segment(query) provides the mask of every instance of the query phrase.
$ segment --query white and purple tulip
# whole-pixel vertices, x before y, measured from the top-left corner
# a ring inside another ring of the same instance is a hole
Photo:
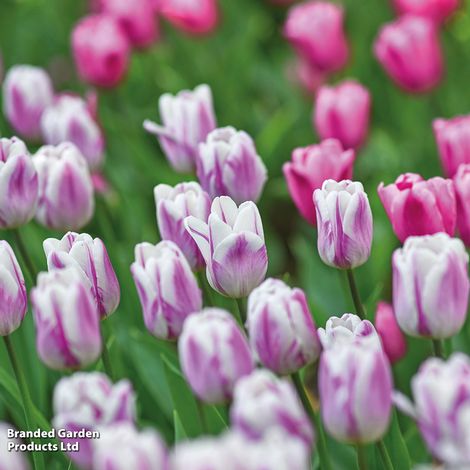
[[[232,396],[235,383],[242,377],[251,373],[254,367],[252,355],[246,338],[231,315],[227,311],[216,308],[207,308],[191,315],[185,321],[178,345],[179,355],[182,370],[189,384],[197,396],[206,403],[220,403],[228,401]]]
[[[8,432],[15,427],[7,422],[0,422],[0,470],[30,470],[30,466],[25,453],[17,451],[11,451],[9,448],[9,444],[20,444],[20,441],[16,439],[8,437]]]
[[[120,286],[103,241],[98,238],[93,239],[89,234],[83,233],[68,232],[62,239],[49,238],[42,242],[49,270],[72,267],[82,274],[83,278],[90,286],[97,305],[99,314],[103,318],[112,314],[118,307],[120,300]]]
[[[131,265],[131,270],[142,306],[145,324],[148,330],[156,337],[160,339],[176,339],[181,333],[185,319],[189,314],[199,311],[202,307],[202,293],[198,286],[197,280],[181,250],[172,241],[163,241],[155,245],[148,243],[140,243],[135,248],[135,262]]]
[[[292,289],[281,280],[270,278],[263,282],[260,286],[253,290],[248,299],[247,324],[251,347],[262,365],[279,374],[284,375],[292,373],[317,359],[321,349],[312,315],[309,309],[305,293],[300,289],[296,288]]]
[[[245,297],[264,280],[267,270],[268,260],[261,218],[257,206],[251,201],[243,203],[238,207],[232,199],[226,196],[214,198],[211,208],[211,213],[206,224],[193,216],[185,218],[185,224],[186,228],[198,246],[207,266],[206,272],[209,283],[217,291],[226,296],[236,298]]]
[[[185,256],[193,270],[197,270],[202,269],[205,265],[204,259],[200,251],[195,242],[187,231],[184,226],[184,219],[188,216],[193,216],[207,223],[211,205],[211,200],[207,193],[203,191],[199,184],[195,182],[179,183],[174,187],[164,184],[160,184],[155,187],[154,191],[157,213],[157,221],[160,233],[163,240],[169,240],[175,243],[181,250]]]
[[[318,232],[318,251],[322,260],[327,265],[341,269],[350,269],[364,264],[370,255],[373,231],[373,223],[372,214],[367,195],[361,183],[348,180],[337,182],[333,180],[326,180],[320,189],[315,190],[313,197],[316,209]]]
[[[267,170],[261,158],[257,153],[253,139],[245,131],[238,131],[232,127],[224,127],[215,130],[208,134],[207,140],[199,145],[199,154],[196,160],[197,166],[197,175],[201,185],[213,199],[218,196],[229,196],[238,204],[247,201],[258,201],[267,178]]]
[[[427,337],[438,339],[448,338],[456,334],[464,324],[467,314],[470,284],[468,273],[468,255],[461,240],[451,237],[444,233],[439,233],[432,235],[407,238],[403,247],[394,252],[392,261],[393,267],[393,307],[397,321],[401,329],[409,335]]]

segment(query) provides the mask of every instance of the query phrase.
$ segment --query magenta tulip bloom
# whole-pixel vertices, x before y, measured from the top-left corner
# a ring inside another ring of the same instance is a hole
[[[220,403],[231,399],[235,383],[242,377],[251,373],[254,366],[249,346],[246,338],[231,315],[227,311],[216,308],[206,308],[200,312],[194,313],[186,319],[178,345],[179,355],[182,370],[189,384],[197,396],[206,403]]]
[[[260,361],[264,366],[278,374],[285,375],[295,372],[318,358],[320,351],[320,344],[317,336],[316,329],[307,301],[305,294],[301,289],[292,289],[280,280],[270,278],[253,290],[248,299],[247,324],[251,346]]]
[[[93,186],[88,167],[86,161],[78,149],[72,143],[64,143],[57,146],[42,146],[32,158],[39,176],[39,200],[35,218],[44,226],[58,230],[78,230],[87,224],[93,216],[94,208]]]
[[[441,162],[445,172],[448,177],[453,177],[461,164],[470,163],[470,115],[466,116],[459,116],[448,120],[440,119],[436,119],[433,123],[434,132],[440,156]]]
[[[372,214],[367,196],[361,183],[344,180],[339,183],[333,180],[326,180],[320,189],[315,190],[313,197],[315,203],[318,228],[318,251],[323,262],[330,266],[342,269],[350,269],[364,264],[370,255],[373,231],[373,225]]]
[[[344,67],[348,59],[349,49],[344,29],[344,12],[341,7],[333,3],[313,0],[293,6],[290,10],[284,26],[284,35],[300,56],[304,57],[317,70],[324,73],[330,73],[339,70]]]
[[[180,249],[172,241],[163,241],[154,246],[149,243],[140,243],[135,248],[135,262],[131,265],[131,270],[137,289],[143,310],[145,324],[148,330],[156,337],[162,339],[175,339],[180,335],[184,321],[189,314],[198,311],[202,308],[202,293],[188,263]]]
[[[438,233],[433,235],[418,237],[410,237],[405,242],[403,248],[397,249],[393,255],[393,307],[397,321],[401,329],[409,335],[427,337],[438,339],[448,338],[459,332],[466,319],[470,286],[470,282],[468,274],[468,256],[461,240],[449,237],[446,233]]]
[[[41,68],[28,65],[16,65],[10,69],[6,75],[3,85],[3,110],[6,117],[12,127],[18,134],[27,139],[36,140],[40,138],[40,119],[44,109],[52,103],[54,94],[52,83],[47,73]]]
[[[345,149],[361,147],[368,133],[371,107],[371,99],[369,91],[364,86],[354,81],[348,80],[335,87],[323,85],[319,90],[316,99],[314,111],[314,125],[321,139],[335,138],[339,140]]]
[[[72,32],[72,46],[75,63],[80,77],[91,84],[102,87],[115,87],[124,77],[129,66],[130,46],[129,41],[119,23],[116,19],[109,15],[99,14],[88,16],[79,21]]]
[[[97,305],[99,314],[103,318],[109,316],[117,309],[120,299],[120,289],[118,281],[103,241],[98,238],[94,239],[86,233],[80,234],[69,231],[61,240],[52,238],[46,239],[43,244],[49,270],[72,267],[80,273],[84,281],[89,284]]]
[[[216,120],[212,100],[212,93],[209,85],[200,85],[192,91],[184,90],[173,96],[167,93],[161,96],[159,100],[159,109],[162,126],[148,120],[144,121],[144,128],[149,132],[156,135],[169,163],[176,172],[189,172],[195,169],[199,143],[204,142],[207,136],[216,126]]]
[[[4,138],[0,138],[0,229],[9,228],[16,228],[30,221],[35,214],[38,197],[38,177],[37,172],[24,143],[19,139],[14,137],[10,139]]]
[[[399,176],[394,183],[386,186],[382,183],[378,186],[378,193],[397,237],[403,243],[408,236],[422,235],[445,232],[452,236],[455,231],[457,210],[455,193],[452,180],[435,177],[425,181],[419,174],[407,173]]]
[[[8,437],[8,433],[10,430],[14,430],[14,426],[8,423],[0,422],[0,470],[30,470],[30,465],[25,452],[18,451],[14,449],[12,450],[9,449],[9,444],[16,445],[23,444],[17,439]]]
[[[316,225],[316,213],[314,203],[312,197],[314,191],[320,188],[325,180],[330,179],[338,181],[352,178],[355,156],[355,152],[351,150],[344,151],[340,142],[334,139],[328,139],[319,144],[296,148],[292,153],[292,161],[288,162],[283,165],[283,170],[290,194],[302,217],[310,223]]]
[[[457,201],[457,225],[460,237],[468,248],[470,245],[470,203],[469,205],[470,197],[470,163],[468,164],[461,164],[453,180]]]
[[[459,0],[393,0],[396,8],[400,14],[411,14],[428,18],[440,23],[444,22],[449,17],[459,8]]]
[[[0,336],[4,336],[8,335],[20,327],[27,310],[27,295],[24,278],[20,267],[13,251],[8,242],[4,240],[0,240]]]
[[[223,127],[215,130],[208,134],[207,140],[199,145],[199,154],[196,160],[198,178],[205,191],[213,198],[220,196],[229,196],[238,204],[247,201],[257,202],[261,195],[262,190],[267,179],[267,170],[261,158],[257,153],[254,142],[248,134],[242,131],[238,131],[232,127]]]
[[[226,296],[236,298],[245,297],[264,280],[267,270],[268,261],[263,229],[261,218],[257,206],[251,201],[245,202],[238,207],[233,200],[226,196],[214,199],[207,224],[193,216],[188,217],[184,220],[186,228],[198,246],[207,265],[206,274],[210,285],[220,293]]]
[[[397,84],[405,90],[412,93],[418,93],[427,92],[437,86],[442,77],[444,67],[437,26],[430,20],[416,16],[406,15],[384,26],[381,30],[374,46],[375,55],[386,71]]]

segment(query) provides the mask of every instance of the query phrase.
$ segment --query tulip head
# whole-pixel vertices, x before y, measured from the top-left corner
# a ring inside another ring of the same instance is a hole
[[[438,23],[442,23],[456,11],[460,5],[459,0],[394,0],[395,7],[401,15],[406,14],[411,14],[428,18]]]
[[[458,169],[456,174],[453,179],[457,203],[457,226],[460,237],[468,248],[470,245],[470,206],[467,201],[470,201],[470,163],[468,164],[461,164]]]
[[[8,432],[15,427],[10,424],[4,422],[0,422],[0,470],[30,470],[30,466],[25,453],[17,451],[11,451],[9,448],[9,444],[20,444],[19,439],[8,438]]]

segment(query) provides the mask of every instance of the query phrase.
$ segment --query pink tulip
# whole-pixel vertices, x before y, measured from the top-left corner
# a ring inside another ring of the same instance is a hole
[[[439,232],[445,232],[452,236],[455,231],[457,211],[455,191],[451,180],[435,177],[425,181],[419,174],[407,173],[399,176],[395,183],[385,186],[382,182],[378,188],[378,193],[383,205],[392,224],[394,232],[402,243],[408,236],[432,234]]]
[[[432,19],[438,23],[442,23],[458,9],[459,5],[459,0],[394,0],[395,7],[400,14],[412,14]]]
[[[400,360],[406,353],[407,348],[405,339],[399,327],[394,314],[392,305],[385,302],[379,302],[375,316],[375,327],[381,339],[384,350],[391,364]]]
[[[460,237],[468,248],[470,245],[470,163],[468,164],[461,164],[458,169],[453,181],[457,200],[457,225]]]

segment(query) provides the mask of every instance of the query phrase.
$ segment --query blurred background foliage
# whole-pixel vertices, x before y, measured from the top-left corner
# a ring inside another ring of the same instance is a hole
[[[295,147],[308,145],[318,141],[311,123],[313,99],[289,81],[287,70],[294,55],[280,33],[287,9],[272,6],[265,0],[221,0],[222,23],[216,33],[206,38],[189,37],[161,22],[162,40],[151,49],[133,54],[130,71],[123,85],[111,91],[100,91],[99,114],[107,139],[107,154],[104,172],[113,187],[113,193],[105,200],[98,198],[96,214],[91,224],[83,230],[104,239],[121,283],[122,299],[120,308],[106,323],[117,377],[129,377],[137,391],[140,423],[158,427],[168,442],[200,433],[200,424],[195,403],[178,370],[174,348],[150,337],[144,328],[141,311],[129,269],[133,256],[133,246],[142,241],[158,242],[152,187],[161,182],[172,184],[195,177],[173,173],[155,140],[144,132],[141,124],[145,118],[157,119],[157,100],[161,94],[208,83],[213,91],[219,126],[231,125],[252,135],[269,171],[269,181],[259,204],[265,228],[270,262],[269,275],[282,277],[307,291],[317,325],[323,325],[328,317],[352,310],[353,306],[342,274],[323,265],[316,252],[316,231],[301,219],[289,197],[281,169]],[[360,290],[371,319],[378,299],[391,300],[391,253],[398,245],[376,193],[377,184],[391,182],[402,172],[417,172],[427,178],[442,173],[431,127],[432,119],[470,112],[470,4],[466,3],[460,12],[441,32],[447,70],[443,84],[433,93],[422,96],[405,95],[389,80],[373,57],[372,44],[380,26],[395,16],[388,0],[342,0],[346,10],[346,28],[353,52],[348,67],[330,81],[353,77],[368,87],[373,95],[373,119],[368,143],[358,152],[355,169],[355,179],[362,181],[370,197],[374,218],[374,243],[370,261],[357,271]],[[70,90],[85,94],[88,88],[77,79],[70,53],[70,33],[77,20],[86,14],[88,6],[86,0],[0,0],[0,43],[5,69],[20,62],[48,68],[58,91]],[[35,402],[47,418],[51,417],[51,392],[60,375],[47,370],[39,361],[35,351],[32,315],[28,314],[23,328],[12,336],[27,374]],[[409,393],[410,378],[431,349],[426,341],[409,340],[409,354],[394,370],[397,388]],[[2,417],[21,426],[22,417],[15,399],[15,386],[11,376],[2,370],[0,374],[0,410]],[[46,269],[42,246],[43,238],[62,235],[48,231],[33,222],[22,231],[38,269]],[[416,428],[410,421],[399,417],[413,461],[422,462],[427,458]],[[352,449],[328,441],[337,468],[354,468],[355,457]],[[226,420],[226,409],[205,407],[212,432],[220,432]],[[404,458],[399,468],[410,468],[393,425],[386,441],[391,446],[394,459]],[[470,325],[466,325],[461,334],[452,340],[454,349],[470,352]],[[48,468],[65,468],[63,458],[47,455]],[[13,133],[4,118],[0,116],[0,135],[9,136]],[[234,306],[220,297],[217,302],[229,308]],[[0,362],[6,364],[5,352],[0,348]],[[377,457],[370,448],[371,463]]]

